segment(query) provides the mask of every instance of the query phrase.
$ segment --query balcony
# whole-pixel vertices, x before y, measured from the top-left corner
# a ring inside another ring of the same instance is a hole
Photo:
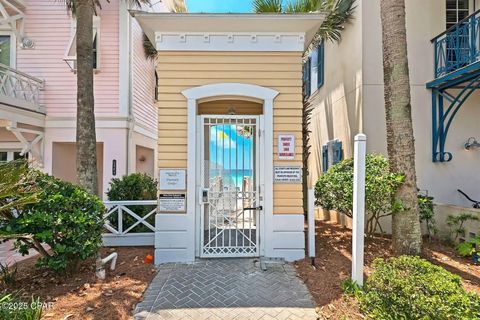
[[[450,162],[453,158],[453,154],[445,149],[447,137],[456,116],[461,107],[472,95],[476,90],[480,89],[480,9],[474,13],[431,40],[433,44],[434,54],[434,79],[426,84],[426,88],[431,90],[432,96],[432,162]]]
[[[9,106],[44,114],[45,112],[44,107],[40,105],[40,92],[44,87],[44,81],[2,64],[0,64],[0,103]]]
[[[434,47],[434,77],[437,79],[467,67],[472,64],[477,63],[480,59],[480,9],[442,33],[431,40]]]

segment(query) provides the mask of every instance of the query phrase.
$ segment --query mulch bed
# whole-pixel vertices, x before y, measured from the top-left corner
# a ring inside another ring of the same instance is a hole
[[[39,297],[42,302],[52,302],[52,307],[44,310],[43,319],[68,319],[72,320],[87,319],[131,319],[132,311],[136,304],[141,300],[143,292],[156,274],[154,267],[142,261],[147,254],[153,254],[153,248],[139,247],[130,247],[126,248],[102,248],[102,257],[114,250],[119,254],[116,271],[107,271],[106,281],[99,281],[94,277],[94,259],[83,262],[76,274],[66,275],[59,275],[34,267],[36,258],[27,259],[18,263],[17,283],[11,288],[0,288],[0,292],[20,292],[27,299],[32,296]],[[297,271],[309,288],[317,304],[320,319],[364,319],[355,300],[344,295],[341,288],[341,282],[349,277],[351,265],[351,230],[332,223],[316,222],[316,250],[315,269],[311,263],[311,259],[305,259],[296,263]],[[470,260],[458,256],[454,249],[437,242],[424,241],[423,257],[462,277],[465,288],[480,294],[480,267],[472,264]],[[365,275],[368,276],[371,271],[369,266],[376,257],[392,257],[391,239],[387,237],[374,237],[365,241]]]
[[[108,319],[131,319],[132,311],[135,306],[140,300],[144,291],[157,272],[152,265],[142,262],[147,253],[153,255],[153,247],[129,247],[127,248],[101,248],[102,258],[115,250],[118,254],[116,271],[110,271],[107,267],[107,275],[104,281],[97,280],[95,276],[95,260],[91,259],[83,262],[80,266],[79,271],[69,275],[58,275],[35,267],[36,258],[31,258],[18,263],[18,274],[16,284],[10,288],[0,288],[0,292],[19,292],[28,300],[31,296],[40,297],[41,302],[51,302],[51,308],[45,308],[42,319],[67,319],[71,320]]]
[[[316,250],[315,269],[310,258],[297,262],[296,266],[300,276],[308,286],[318,306],[317,310],[321,319],[364,319],[355,300],[344,295],[341,288],[341,282],[350,276],[351,268],[351,240],[352,234],[350,229],[344,228],[337,224],[318,221],[316,225]],[[480,266],[473,265],[471,261],[457,255],[454,249],[436,241],[425,240],[423,247],[423,257],[438,265],[462,277],[465,288],[470,291],[475,291],[480,294]],[[380,257],[385,258],[393,255],[391,239],[387,237],[375,237],[365,240],[365,276],[369,275],[371,271],[370,265],[374,259]]]

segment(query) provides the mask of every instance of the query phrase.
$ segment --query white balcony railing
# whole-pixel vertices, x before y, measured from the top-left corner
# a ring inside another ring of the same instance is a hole
[[[135,246],[154,245],[155,221],[155,215],[157,208],[157,200],[142,200],[140,201],[104,201],[107,211],[104,217],[105,221],[104,227],[108,232],[103,235],[104,246]]]
[[[40,99],[40,92],[44,87],[44,81],[42,80],[19,71],[3,64],[0,64],[0,101],[15,106],[38,112],[44,112],[44,108],[40,104],[39,97]]]

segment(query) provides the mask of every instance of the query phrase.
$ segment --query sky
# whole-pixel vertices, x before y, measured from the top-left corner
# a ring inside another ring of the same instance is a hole
[[[252,169],[253,155],[253,138],[241,134],[236,130],[240,128],[234,125],[233,125],[220,125],[216,126],[212,126],[210,130],[210,158],[210,169],[217,169],[222,168],[226,170],[234,170],[239,169],[250,170]]]
[[[252,0],[186,0],[186,4],[189,12],[238,12],[252,12]]]

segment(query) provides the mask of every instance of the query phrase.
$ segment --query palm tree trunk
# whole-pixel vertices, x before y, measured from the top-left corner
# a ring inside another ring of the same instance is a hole
[[[401,172],[405,174],[405,183],[397,190],[396,199],[401,202],[404,209],[393,214],[392,220],[392,233],[394,250],[397,255],[405,254],[418,256],[421,252],[421,231],[420,227],[416,180],[414,139],[411,112],[411,101],[407,50],[405,0],[381,0],[381,12],[383,45],[384,89],[387,133],[387,147],[390,164],[392,172]]]
[[[93,52],[92,48],[93,38],[93,22],[94,8],[91,0],[77,0],[76,7],[77,31],[76,41],[77,55],[77,114],[76,137],[76,170],[78,183],[89,191],[95,194],[97,193],[96,140],[94,106],[93,79]]]

